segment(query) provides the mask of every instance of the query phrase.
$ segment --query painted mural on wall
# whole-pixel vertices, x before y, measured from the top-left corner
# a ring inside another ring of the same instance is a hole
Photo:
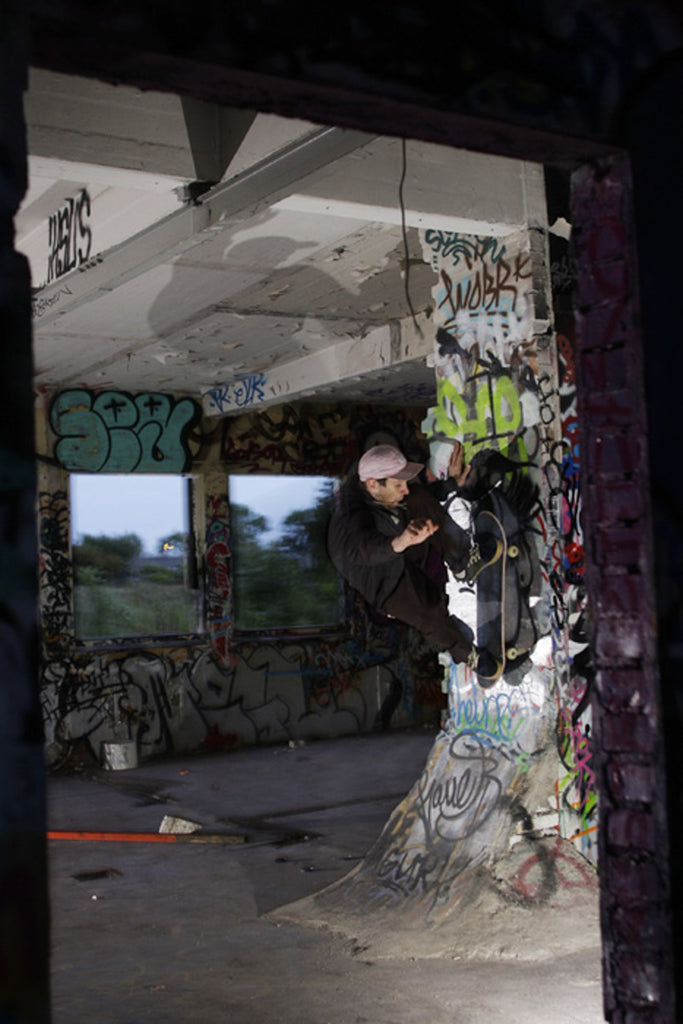
[[[188,435],[201,416],[199,406],[189,398],[178,399],[156,392],[132,395],[116,391],[93,392],[85,389],[61,391],[54,399],[49,409],[49,423],[57,438],[54,448],[54,455],[61,466],[69,472],[150,473],[181,473],[187,471],[192,461]]]

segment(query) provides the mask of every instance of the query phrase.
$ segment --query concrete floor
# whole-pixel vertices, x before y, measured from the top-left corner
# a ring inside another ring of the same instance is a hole
[[[52,1024],[145,1024],[190,1024],[216,1020],[237,1024],[553,1024],[598,1024],[603,1021],[599,945],[537,962],[455,960],[450,956],[373,957],[358,943],[331,930],[268,917],[268,912],[310,895],[348,873],[375,840],[391,812],[421,772],[437,733],[424,729],[164,761],[120,771],[89,769],[48,779],[48,820],[51,833],[86,832],[87,837],[49,839],[52,928]],[[200,824],[194,839],[165,842],[155,840],[165,815]],[[92,837],[94,833],[145,833],[147,841]]]

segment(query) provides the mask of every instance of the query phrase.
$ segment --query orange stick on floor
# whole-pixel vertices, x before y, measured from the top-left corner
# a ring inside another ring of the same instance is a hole
[[[175,843],[180,842],[238,844],[246,842],[246,836],[230,834],[164,833],[109,832],[87,831],[71,831],[49,830],[47,834],[47,839],[64,840],[79,840],[102,841]]]

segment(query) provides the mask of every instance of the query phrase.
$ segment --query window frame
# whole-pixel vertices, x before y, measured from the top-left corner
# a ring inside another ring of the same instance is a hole
[[[231,541],[231,572],[233,592],[232,610],[233,616],[233,638],[235,642],[266,642],[270,640],[325,639],[333,639],[348,638],[352,632],[351,627],[346,610],[348,606],[348,586],[345,580],[334,568],[330,561],[330,567],[337,580],[339,618],[337,622],[321,623],[309,625],[275,625],[247,627],[237,625],[237,595],[235,575],[235,556],[234,541]],[[282,478],[303,477],[318,478],[333,482],[333,496],[337,494],[343,482],[342,477],[319,472],[305,473],[281,473],[261,469],[256,473],[233,471],[227,474],[228,509],[231,516],[233,504],[241,505],[241,502],[234,502],[231,491],[231,480],[236,477],[256,476],[263,477],[269,476]],[[231,539],[234,536],[231,523]]]
[[[158,476],[178,478],[185,481],[188,537],[188,572],[192,581],[197,585],[190,589],[198,591],[198,629],[164,633],[156,632],[88,637],[80,636],[77,631],[75,604],[75,590],[76,586],[72,531],[73,515],[71,480],[73,476],[101,477],[106,476],[153,476],[148,473],[143,474],[127,473],[116,474],[90,473],[79,471],[67,471],[68,538],[70,582],[71,642],[74,651],[107,652],[136,650],[142,647],[177,648],[205,645],[208,641],[206,580],[201,552],[203,545],[203,507],[201,477],[198,473],[159,473]]]

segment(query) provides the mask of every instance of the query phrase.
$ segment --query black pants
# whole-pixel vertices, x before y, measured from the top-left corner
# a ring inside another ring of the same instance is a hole
[[[449,613],[445,588],[424,572],[419,563],[406,559],[406,570],[398,585],[384,605],[381,611],[417,629],[436,649],[448,651],[456,662],[465,662],[473,646],[473,632],[465,623]]]

